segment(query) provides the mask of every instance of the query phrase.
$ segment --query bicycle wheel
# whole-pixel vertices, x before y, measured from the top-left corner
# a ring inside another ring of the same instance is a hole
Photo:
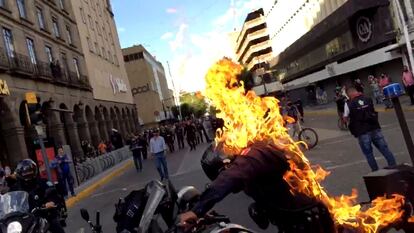
[[[298,137],[300,138],[298,139],[306,143],[308,147],[308,149],[312,149],[313,148],[317,145],[318,141],[318,136],[315,130],[310,128],[303,128],[299,133]]]
[[[83,182],[85,177],[83,172],[81,168],[82,167],[76,166],[76,172],[79,184],[80,183],[81,183]]]

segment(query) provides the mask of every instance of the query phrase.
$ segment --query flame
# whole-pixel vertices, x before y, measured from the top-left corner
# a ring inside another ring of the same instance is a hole
[[[404,196],[394,195],[388,199],[384,197],[375,199],[369,208],[364,210],[361,205],[357,204],[357,193],[355,189],[350,196],[333,197],[329,196],[320,183],[330,173],[318,166],[313,170],[310,163],[299,147],[300,142],[295,142],[289,135],[284,125],[286,119],[281,116],[277,98],[270,97],[260,97],[250,90],[245,94],[244,84],[236,78],[243,69],[240,65],[233,62],[225,57],[210,68],[206,76],[206,88],[204,94],[219,111],[217,117],[224,119],[224,128],[217,131],[215,140],[217,144],[222,143],[224,152],[230,154],[240,154],[242,150],[257,142],[264,142],[285,151],[291,169],[284,175],[284,179],[290,186],[292,193],[303,193],[310,197],[318,199],[327,206],[337,226],[353,228],[365,233],[374,233],[400,219],[403,214]]]
[[[414,223],[414,216],[413,216],[409,218],[408,221],[410,223]]]

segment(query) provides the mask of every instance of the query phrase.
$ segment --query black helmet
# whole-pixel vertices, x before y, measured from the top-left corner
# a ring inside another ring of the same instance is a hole
[[[215,180],[221,171],[225,169],[227,165],[231,163],[232,159],[230,156],[223,154],[221,150],[215,147],[212,143],[205,151],[202,157],[201,161],[201,165],[204,172],[210,180]]]
[[[15,170],[17,179],[22,180],[26,182],[33,180],[37,177],[38,173],[38,168],[36,164],[33,160],[29,159],[26,159],[19,162]]]

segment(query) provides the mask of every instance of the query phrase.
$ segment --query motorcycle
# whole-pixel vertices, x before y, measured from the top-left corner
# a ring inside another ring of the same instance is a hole
[[[22,191],[16,191],[7,193],[1,196],[0,205],[0,233],[42,233],[47,232],[48,228],[48,224],[47,220],[39,216],[41,212],[48,211],[48,210],[40,208],[36,208],[30,212],[29,203],[29,193]]]
[[[142,190],[133,191],[124,199],[120,199],[118,203],[115,205],[116,209],[114,219],[117,224],[116,229],[117,233],[147,233],[170,233],[183,232],[183,229],[176,224],[176,220],[179,214],[190,210],[198,200],[200,193],[196,188],[189,186],[183,188],[177,192],[169,181],[162,183],[158,181],[151,181]],[[228,217],[213,212],[211,212],[184,232],[210,232],[214,233],[225,232],[253,232],[239,225],[231,223]],[[81,209],[81,217],[89,224],[90,228],[93,233],[103,233],[100,223],[100,215],[97,211],[96,223],[92,223],[89,218],[89,212],[85,209]]]

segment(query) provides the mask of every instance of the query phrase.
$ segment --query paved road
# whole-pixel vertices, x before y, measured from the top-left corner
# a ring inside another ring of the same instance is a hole
[[[307,126],[315,128],[320,135],[320,142],[317,147],[308,152],[307,155],[313,164],[319,164],[332,172],[323,184],[330,194],[337,195],[345,193],[349,194],[353,188],[358,188],[360,195],[360,201],[368,200],[362,177],[370,169],[361,153],[356,140],[346,132],[337,129],[335,116],[312,116],[305,119]],[[158,177],[152,161],[145,161],[143,173],[138,174],[133,169],[127,170],[124,174],[98,190],[91,196],[77,204],[70,210],[68,222],[69,226],[67,232],[77,232],[81,228],[86,226],[78,214],[81,207],[87,208],[91,210],[100,210],[102,214],[102,220],[104,227],[104,232],[114,232],[114,225],[112,218],[114,211],[114,205],[120,197],[126,196],[131,190],[143,187],[148,181]],[[168,155],[168,163],[173,182],[177,188],[187,185],[193,185],[202,190],[208,180],[204,175],[199,165],[199,160],[206,144],[198,147],[197,151],[190,153],[187,149],[178,153]],[[384,133],[392,150],[400,163],[410,161],[394,112],[380,113],[380,120],[382,124]],[[233,222],[240,223],[255,230],[259,230],[248,216],[247,207],[252,201],[243,194],[229,196],[214,209],[231,217]],[[414,113],[406,113],[410,130],[414,133]],[[378,161],[381,166],[385,166],[385,160],[379,155]],[[265,232],[275,232],[274,229],[269,229]]]

